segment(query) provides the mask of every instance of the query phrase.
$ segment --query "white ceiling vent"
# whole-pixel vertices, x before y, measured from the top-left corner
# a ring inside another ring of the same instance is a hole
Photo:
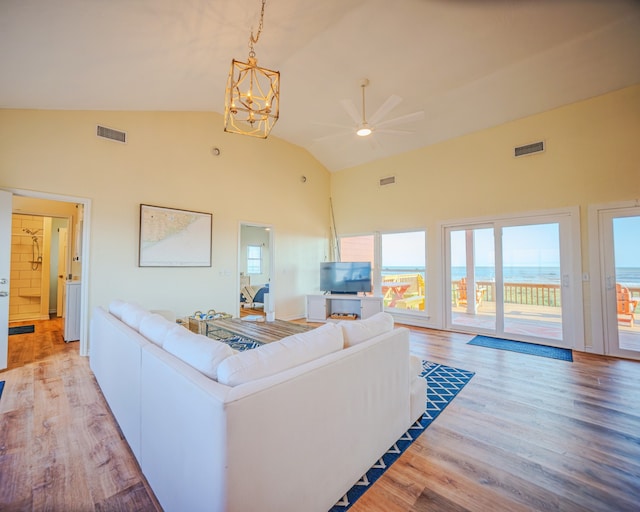
[[[541,141],[533,143],[516,147],[514,149],[514,156],[516,157],[525,156],[545,151],[545,145],[544,141]]]
[[[379,186],[384,186],[391,185],[396,183],[396,180],[395,176],[390,176],[388,177],[380,178],[379,181]]]
[[[125,132],[109,128],[97,124],[97,133],[96,131],[97,136],[103,138],[122,143],[126,143],[127,134]]]

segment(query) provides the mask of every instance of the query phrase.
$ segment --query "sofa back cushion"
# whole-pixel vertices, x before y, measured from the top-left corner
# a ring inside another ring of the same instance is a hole
[[[393,318],[390,314],[383,312],[375,314],[368,318],[363,320],[349,321],[341,321],[338,325],[342,328],[344,339],[345,347],[350,347],[384,333],[389,332],[394,329],[394,322]]]
[[[269,343],[254,349],[238,353],[226,359],[219,365],[217,375],[219,382],[230,386],[239,385],[257,379],[269,376],[305,363],[342,349],[344,345],[342,330],[337,324],[330,323],[304,333],[292,335],[275,342]]]
[[[196,334],[181,326],[176,326],[180,329],[171,329],[167,334],[164,340],[163,348],[168,352],[172,354],[198,370],[205,375],[212,379],[216,379],[218,366],[223,361],[233,355],[235,352],[229,345],[202,335]]]
[[[169,332],[173,329],[180,330],[180,329],[184,330],[185,328],[175,323],[168,320],[163,316],[157,313],[153,313],[142,318],[140,322],[139,333],[152,342],[161,347],[164,345],[164,342]]]
[[[147,310],[137,304],[133,303],[125,303],[121,309],[121,315],[120,319],[127,325],[133,329],[139,330],[140,323],[144,317],[152,314]]]
[[[117,299],[113,299],[110,303],[108,307],[109,313],[110,313],[116,317],[116,318],[121,319],[122,315],[122,310],[126,303],[127,302]]]

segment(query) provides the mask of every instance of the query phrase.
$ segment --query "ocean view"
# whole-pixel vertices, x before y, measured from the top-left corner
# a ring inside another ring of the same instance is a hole
[[[553,284],[560,284],[560,267],[504,267],[504,282],[532,283]],[[618,267],[616,270],[616,281],[619,283],[629,287],[640,287],[640,267]],[[495,272],[494,267],[476,267],[476,281],[495,281]],[[381,275],[388,275],[410,273],[419,273],[424,277],[424,272],[419,272],[413,267],[385,267]],[[465,267],[452,267],[452,280],[455,281],[460,279],[466,275]]]

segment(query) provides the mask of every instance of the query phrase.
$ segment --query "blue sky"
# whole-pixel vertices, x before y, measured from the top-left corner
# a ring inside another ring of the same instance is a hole
[[[504,266],[559,267],[559,227],[557,223],[544,224],[509,227],[503,228]],[[384,266],[410,266],[419,267],[425,264],[425,242],[422,232],[384,234],[382,248]],[[614,247],[617,267],[633,267],[640,268],[640,216],[614,218]],[[475,229],[475,257],[477,266],[495,266],[493,228]],[[465,266],[465,231],[452,232],[452,266]]]
[[[614,241],[615,267],[633,267],[640,268],[640,216],[622,217],[614,219],[613,223],[614,235]]]

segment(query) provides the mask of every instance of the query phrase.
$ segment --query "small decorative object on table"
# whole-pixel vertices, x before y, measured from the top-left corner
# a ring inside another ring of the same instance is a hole
[[[217,312],[213,309],[209,309],[206,314],[200,311],[196,311],[193,315],[188,318],[189,329],[194,333],[206,335],[207,331],[206,321],[213,320],[232,318],[231,314],[221,312]]]

